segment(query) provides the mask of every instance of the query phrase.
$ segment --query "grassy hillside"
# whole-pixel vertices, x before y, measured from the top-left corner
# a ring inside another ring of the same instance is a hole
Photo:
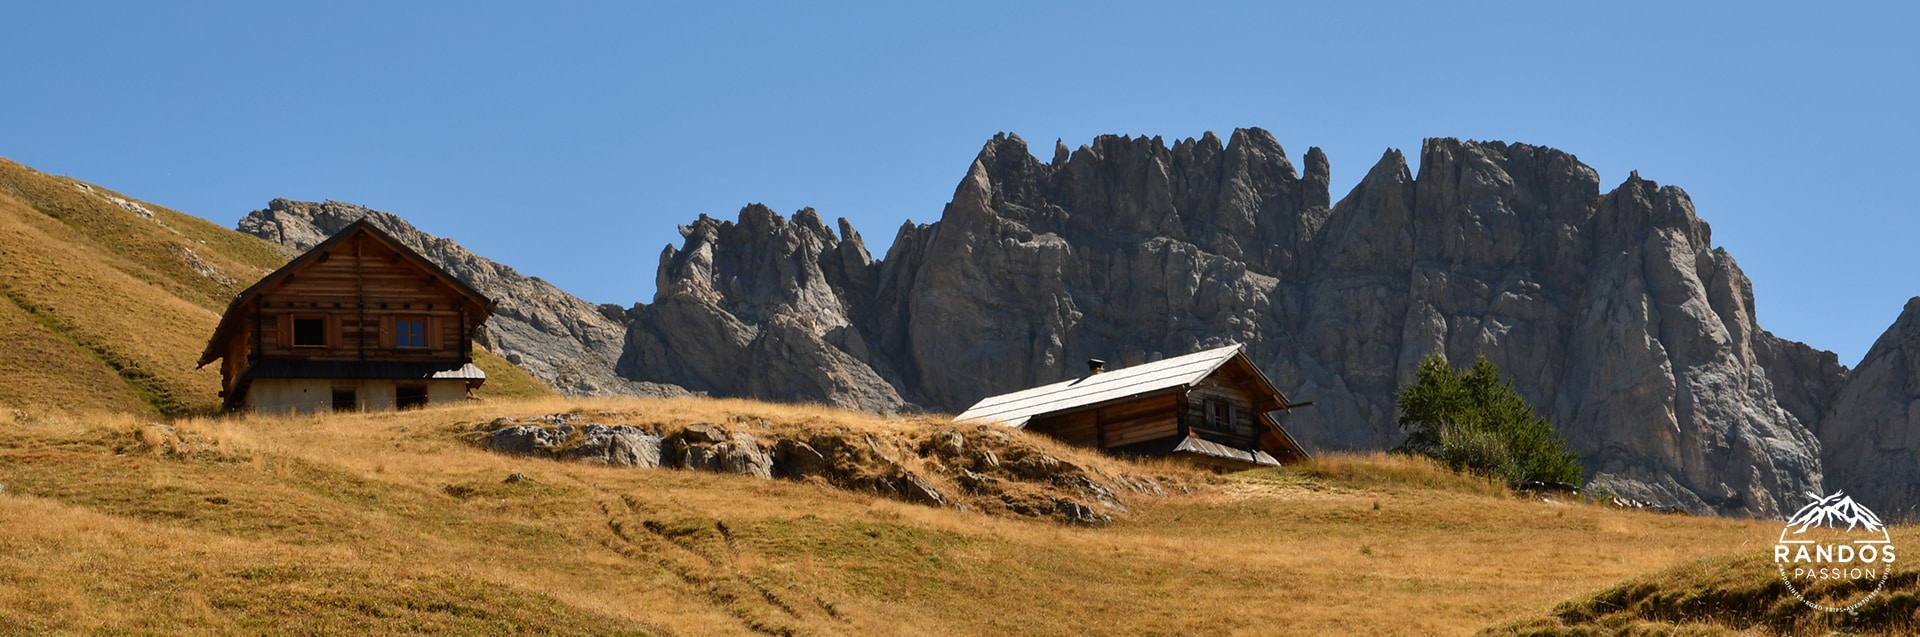
[[[1768,556],[1759,550],[1739,554],[1717,556],[1658,571],[1568,601],[1535,618],[1517,621],[1485,631],[1486,636],[1524,635],[1544,637],[1607,634],[1656,634],[1667,632],[1707,635],[1811,635],[1844,634],[1909,635],[1920,633],[1920,573],[1896,567],[1880,593],[1849,613],[1812,613],[1783,584]],[[1868,591],[1848,582],[1821,582],[1802,591],[1808,597],[1826,605],[1843,606]],[[1920,544],[1920,531],[1897,527],[1892,532],[1895,547]]]
[[[473,392],[474,397],[483,400],[520,400],[538,398],[557,397],[557,393],[529,373],[498,356],[476,345],[474,351],[474,363],[487,374],[487,381],[478,389]]]
[[[231,296],[292,256],[272,244],[189,215],[130,199],[105,189],[71,179],[48,175],[0,158],[0,341],[10,349],[0,364],[0,406],[51,407],[79,406],[156,414],[207,413],[218,407],[219,373],[214,367],[196,370],[193,366]],[[482,357],[482,366],[498,379],[482,389],[486,395],[525,397],[552,393],[505,361]]]
[[[329,417],[182,419],[162,428],[133,416],[0,415],[0,576],[0,632],[383,632],[717,634],[1463,634],[1548,613],[1562,600],[1584,596],[1628,578],[1727,551],[1760,551],[1779,527],[1761,522],[1659,515],[1515,498],[1500,488],[1405,458],[1330,458],[1304,466],[1221,477],[1188,476],[1204,486],[1193,492],[1129,498],[1132,510],[1101,529],[919,506],[812,483],[677,471],[596,467],[493,454],[464,441],[474,423],[581,409],[607,422],[684,424],[695,421],[870,435],[932,425],[818,408],[700,399],[613,402],[548,399]],[[1067,462],[1119,471],[1178,471],[1165,465],[1141,467],[1036,440]],[[531,481],[502,482],[517,472]]]
[[[270,245],[191,216],[129,200],[109,191],[0,160],[0,309],[0,328],[25,355],[0,357],[0,375],[27,379],[23,384],[0,384],[0,403],[27,405],[84,405],[167,413],[209,410],[217,406],[218,370],[193,370],[193,364],[230,296],[287,258]]]

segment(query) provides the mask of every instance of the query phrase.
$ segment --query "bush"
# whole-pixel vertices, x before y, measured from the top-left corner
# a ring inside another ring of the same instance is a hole
[[[1565,442],[1545,419],[1536,416],[1531,405],[1514,390],[1510,381],[1503,381],[1497,367],[1482,356],[1465,372],[1455,372],[1437,352],[1421,362],[1415,382],[1396,392],[1400,426],[1409,436],[1397,450],[1430,456],[1457,470],[1499,477],[1514,485],[1532,481],[1579,484],[1583,472],[1576,456],[1566,450]]]

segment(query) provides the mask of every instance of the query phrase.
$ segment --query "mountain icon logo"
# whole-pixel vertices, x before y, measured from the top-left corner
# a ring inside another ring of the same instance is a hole
[[[1777,570],[1790,591],[1810,608],[1831,612],[1851,612],[1882,591],[1896,559],[1896,551],[1885,523],[1871,510],[1839,490],[1799,509],[1786,522],[1772,551]]]
[[[1842,492],[1836,492],[1802,508],[1790,518],[1783,532],[1783,542],[1789,532],[1794,535],[1803,535],[1810,529],[1820,527],[1838,529],[1843,522],[1847,531],[1860,530],[1885,534],[1885,525],[1877,515]]]

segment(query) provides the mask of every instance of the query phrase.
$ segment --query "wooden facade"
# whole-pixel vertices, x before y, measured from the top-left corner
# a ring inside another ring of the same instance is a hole
[[[462,399],[486,377],[472,363],[472,337],[488,317],[493,302],[365,220],[355,222],[238,295],[229,306],[200,361],[201,366],[221,360],[223,402],[228,409],[307,412],[340,409],[383,409]]]
[[[1245,355],[1240,345],[1233,345],[1111,372],[1095,371],[1082,378],[983,399],[955,420],[993,422],[1043,433],[1069,443],[1133,456],[1173,456],[1223,468],[1241,468],[1295,462],[1308,456],[1284,430],[1272,414],[1301,405],[1290,403]]]

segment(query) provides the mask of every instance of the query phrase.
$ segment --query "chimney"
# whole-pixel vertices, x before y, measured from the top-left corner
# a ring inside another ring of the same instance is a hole
[[[1104,367],[1105,361],[1098,359],[1088,359],[1087,363],[1089,370],[1089,376],[1103,373],[1105,371]]]

